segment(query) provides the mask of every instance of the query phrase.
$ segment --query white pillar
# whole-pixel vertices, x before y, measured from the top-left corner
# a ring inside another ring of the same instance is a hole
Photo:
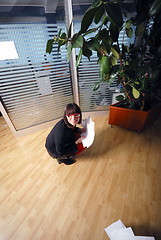
[[[70,63],[71,69],[72,82],[73,92],[74,102],[78,104],[79,106],[79,93],[78,82],[77,73],[76,62],[76,58],[75,49],[73,49],[71,55]],[[73,15],[72,4],[72,0],[64,0],[65,9],[66,19],[66,23],[68,30],[70,25],[73,20]],[[71,35],[73,35],[73,25],[72,23]]]

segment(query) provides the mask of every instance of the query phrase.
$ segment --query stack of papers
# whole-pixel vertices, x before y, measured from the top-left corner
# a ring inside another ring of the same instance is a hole
[[[106,232],[110,239],[111,240],[155,240],[154,237],[139,236],[135,236],[133,231],[131,227],[126,228],[124,224],[123,224],[121,220],[119,220],[115,222],[106,228],[105,229]]]
[[[94,124],[94,123],[89,116],[88,118],[87,118],[83,120],[82,121],[82,127],[86,129],[87,130],[80,135],[84,137],[85,137],[82,141],[83,146],[89,148],[93,143],[95,135]]]

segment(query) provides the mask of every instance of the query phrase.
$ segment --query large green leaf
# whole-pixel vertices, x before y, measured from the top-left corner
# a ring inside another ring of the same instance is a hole
[[[67,37],[66,33],[62,33],[59,39],[58,40],[58,50],[59,50],[61,46],[66,44],[67,42]]]
[[[55,39],[51,39],[47,41],[46,48],[46,53],[50,53],[49,54],[51,53],[54,40]]]
[[[144,78],[143,78],[141,82],[141,86],[140,89],[143,90],[145,89],[143,88],[147,88],[147,82],[149,81],[145,81],[148,79]]]
[[[62,40],[66,40],[67,38],[67,37],[66,33],[62,33],[60,37]]]
[[[81,24],[81,28],[80,32],[83,33],[85,33],[91,24],[94,18],[95,14],[97,10],[97,7],[93,8],[91,8],[86,11],[82,19]]]
[[[101,4],[97,10],[95,14],[94,21],[97,25],[103,16],[105,11],[104,4]]]
[[[70,43],[67,47],[67,59],[69,62],[70,58],[72,51],[72,45]]]
[[[98,41],[96,39],[92,39],[87,42],[87,47],[92,50],[94,51],[98,51],[100,49],[100,45]]]
[[[85,34],[84,32],[84,36],[85,36],[94,32],[97,31],[98,28],[93,28],[88,30],[87,30]]]
[[[100,31],[99,31],[98,35],[98,39],[105,40],[109,37],[109,31],[105,28],[104,28]]]
[[[138,82],[137,80],[133,82],[133,87],[137,89],[138,90],[140,85],[139,80]],[[133,81],[133,80],[132,79],[132,81]]]
[[[126,53],[130,52],[129,51],[129,46],[122,44],[122,51]]]
[[[122,95],[118,95],[117,97],[116,95],[116,100],[119,101],[121,101],[125,99],[126,98]]]
[[[100,44],[100,50],[99,50],[102,54],[102,56],[107,56],[108,54],[108,53],[104,45],[102,44]]]
[[[82,48],[81,48],[77,57],[76,62],[76,64],[77,68],[82,58],[82,52],[83,52]]]
[[[59,40],[58,43],[58,52],[60,49],[60,47],[66,44],[66,41],[64,40]]]
[[[99,63],[99,60],[103,57],[103,53],[101,51],[97,51],[97,59],[98,57],[97,63]]]
[[[59,38],[60,37],[62,29],[59,29],[58,34]]]
[[[111,46],[111,42],[109,41],[102,41],[102,43],[104,46],[108,54],[110,54]]]
[[[111,55],[110,57],[110,61],[113,66],[117,64],[117,59],[113,56]]]
[[[108,16],[104,16],[103,21],[102,19],[102,24],[104,25],[108,25],[107,24],[109,20],[109,17]]]
[[[120,6],[120,5],[121,4],[117,3],[108,2],[106,5],[106,11],[108,15],[112,20],[113,22],[117,24],[118,27],[121,27],[123,25],[123,21],[122,12]]]
[[[132,21],[131,20],[127,20],[125,24],[125,28],[128,28],[132,26]]]
[[[117,65],[113,67],[112,72],[114,74],[119,72],[123,70],[123,66],[119,65]]]
[[[118,41],[119,33],[119,29],[117,25],[115,23],[111,22],[110,27],[110,33],[113,41],[116,42]]]
[[[100,4],[100,0],[92,0],[92,2],[91,6],[94,7],[99,5]]]
[[[110,66],[110,61],[108,57],[107,56],[103,56],[99,61],[100,67],[100,76],[102,80],[105,80],[109,74]]]
[[[72,44],[73,48],[81,48],[83,45],[83,39],[82,35],[76,34],[75,34],[72,39]]]
[[[83,50],[82,53],[82,54],[88,58],[90,61],[90,56],[92,55],[92,51],[88,48],[88,46],[86,42],[84,42],[82,50]]]
[[[126,33],[128,38],[131,38],[133,34],[133,30],[130,26],[129,28],[126,28]]]
[[[132,87],[132,93],[135,99],[138,99],[140,97],[140,93],[136,88]]]
[[[118,50],[117,51],[114,45],[112,48],[111,46],[111,50],[114,56],[118,61],[120,58]]]

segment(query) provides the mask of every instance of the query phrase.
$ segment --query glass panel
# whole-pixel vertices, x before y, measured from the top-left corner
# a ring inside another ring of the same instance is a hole
[[[64,15],[64,8],[63,1],[53,1],[52,6],[53,13],[46,13],[45,10],[48,11],[52,9],[48,6],[44,7],[33,7],[29,6],[23,7],[16,6],[12,7],[1,7],[0,28],[0,41],[6,42],[13,41],[19,58],[12,59],[0,60],[0,95],[7,112],[16,129],[19,130],[56,119],[62,116],[66,104],[73,101],[69,63],[66,60],[66,49],[64,48],[58,53],[56,44],[54,46],[51,54],[46,54],[46,44],[47,40],[57,34],[59,28],[65,28]]]

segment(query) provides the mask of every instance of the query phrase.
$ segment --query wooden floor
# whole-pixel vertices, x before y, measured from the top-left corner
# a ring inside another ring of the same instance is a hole
[[[16,139],[12,134],[4,121],[3,117],[0,117],[0,201],[0,240],[108,240],[109,238],[103,229],[120,218],[127,227],[131,227],[136,235],[154,236],[156,240],[161,240],[161,119],[143,133],[140,134],[116,127],[111,128],[107,123],[107,117],[103,117],[94,117],[96,134],[94,144],[77,158],[77,162],[70,166],[57,164],[56,160],[49,157],[44,146],[45,139],[51,128],[45,129]]]

